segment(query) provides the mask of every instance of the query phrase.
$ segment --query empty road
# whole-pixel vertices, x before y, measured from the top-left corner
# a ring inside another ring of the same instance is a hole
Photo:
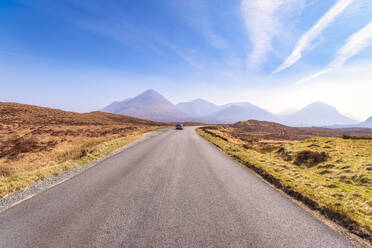
[[[136,145],[108,159],[65,182],[39,194],[34,197],[0,213],[0,247],[140,247],[305,247],[354,247],[347,240],[262,181],[248,170],[237,164],[195,133],[195,128],[187,127],[184,131],[169,130]]]

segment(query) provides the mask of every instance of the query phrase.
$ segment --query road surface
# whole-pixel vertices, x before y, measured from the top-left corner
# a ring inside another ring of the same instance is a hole
[[[248,170],[237,164],[195,133],[195,128],[187,127],[184,131],[170,130],[149,139],[102,162],[67,181],[37,195],[5,211],[0,214],[0,247],[175,247],[328,247],[353,247],[347,240],[262,181]]]

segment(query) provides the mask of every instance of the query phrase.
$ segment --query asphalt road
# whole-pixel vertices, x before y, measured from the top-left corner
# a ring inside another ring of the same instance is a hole
[[[147,140],[124,151],[83,172],[77,176],[7,210],[0,214],[0,247],[153,247],[318,247],[354,247],[345,238],[335,232],[244,168],[220,152],[213,146],[198,136],[191,127],[182,131],[170,130]]]

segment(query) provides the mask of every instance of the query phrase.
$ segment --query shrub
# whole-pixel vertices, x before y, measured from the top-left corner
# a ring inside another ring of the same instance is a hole
[[[303,164],[307,166],[307,167],[311,167],[317,165],[317,164],[328,160],[329,159],[329,155],[325,152],[321,152],[311,151],[306,150],[297,153],[296,158],[294,162],[294,164],[299,165]]]
[[[288,161],[287,162],[292,160],[292,157],[290,153],[286,151],[284,147],[280,147],[277,151],[277,152],[284,161]]]
[[[261,146],[260,146],[258,150],[261,153],[269,153],[277,149],[277,146],[266,144]]]
[[[0,176],[7,177],[8,177],[14,174],[15,170],[14,168],[7,166],[0,166]]]
[[[351,136],[347,134],[343,134],[342,137],[344,139],[351,139],[352,137]]]

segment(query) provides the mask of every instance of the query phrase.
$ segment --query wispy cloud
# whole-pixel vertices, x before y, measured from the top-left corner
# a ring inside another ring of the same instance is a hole
[[[215,2],[195,0],[190,0],[186,1],[182,0],[173,0],[168,3],[171,10],[175,12],[186,25],[189,29],[190,28],[199,34],[207,46],[215,50],[212,54],[205,53],[196,47],[189,49],[178,49],[177,53],[181,58],[200,70],[211,66],[211,64],[219,64],[220,66],[231,67],[235,68],[244,63],[238,54],[237,55],[228,37],[220,29],[218,33],[218,23],[221,21],[226,22],[226,20],[221,20],[217,12],[219,4],[215,4]],[[226,1],[223,6],[228,5]],[[209,60],[206,65],[206,60]]]
[[[242,13],[245,23],[246,28],[249,33],[251,41],[253,46],[253,50],[248,59],[248,66],[253,69],[257,69],[265,62],[267,54],[272,50],[272,41],[274,37],[283,34],[286,21],[292,17],[294,13],[301,13],[301,12],[305,6],[305,0],[242,0],[241,5]]]
[[[320,76],[329,72],[333,70],[329,68],[326,69],[322,71],[320,71],[309,76],[304,78],[297,81],[296,84],[301,85],[299,84],[303,84],[303,83],[319,77]]]
[[[335,57],[325,69],[297,82],[298,85],[302,83],[318,77],[322,75],[340,67],[349,59],[354,56],[357,55],[367,47],[372,45],[372,21],[363,28],[349,37],[344,45],[337,53]]]
[[[335,5],[319,19],[315,25],[310,28],[299,40],[296,45],[293,51],[290,55],[274,72],[275,73],[279,72],[291,66],[297,62],[301,57],[303,51],[307,49],[311,45],[312,41],[318,37],[324,29],[325,29],[334,21],[336,17],[340,15],[354,0],[339,0]]]
[[[336,56],[330,64],[329,68],[336,68],[341,66],[350,58],[358,54],[363,50],[369,46],[372,45],[372,22],[370,22],[370,23],[360,30],[352,35],[347,41],[343,47],[338,51]]]
[[[200,32],[200,33],[209,44],[211,46],[217,49],[223,50],[224,49],[229,49],[230,47],[228,40],[224,38],[221,34],[216,33],[213,27],[213,21],[209,11],[213,8],[213,4],[209,4],[207,1],[193,0],[183,1],[185,0],[175,0],[169,1],[168,5],[171,7],[172,11],[174,11],[190,26],[194,29]]]

